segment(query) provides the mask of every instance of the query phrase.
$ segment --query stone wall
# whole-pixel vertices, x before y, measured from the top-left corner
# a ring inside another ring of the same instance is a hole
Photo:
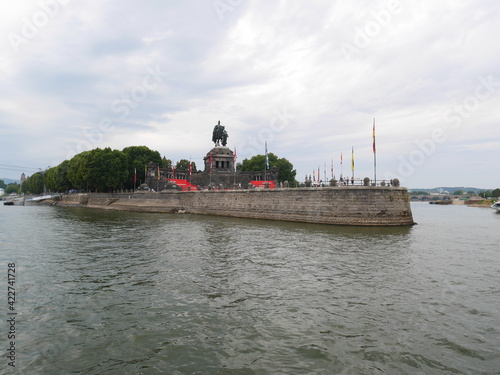
[[[90,194],[63,197],[62,203],[78,202],[79,204],[91,207],[119,210],[150,212],[184,212],[188,213],[291,221],[345,225],[382,226],[414,225],[407,189],[397,187],[375,187],[353,186],[347,187],[247,190],[206,191],[184,192],[173,191],[162,193],[120,194]]]

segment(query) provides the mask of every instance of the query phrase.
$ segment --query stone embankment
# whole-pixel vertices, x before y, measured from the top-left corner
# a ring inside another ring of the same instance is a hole
[[[57,205],[73,205],[104,209],[142,212],[187,213],[289,221],[342,225],[379,226],[401,226],[414,224],[407,189],[399,187],[377,187],[354,186],[346,187],[246,190],[202,191],[183,192],[173,191],[157,193],[105,194],[72,194],[63,196]]]

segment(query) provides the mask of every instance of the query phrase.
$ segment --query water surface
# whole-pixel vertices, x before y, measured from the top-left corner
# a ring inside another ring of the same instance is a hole
[[[132,213],[76,208],[25,206],[0,206],[1,264],[17,263],[17,374],[416,374],[500,374],[500,253],[500,214],[488,209],[413,203],[412,207],[416,226],[400,228],[348,227],[189,215]],[[10,373],[4,359],[0,373]]]

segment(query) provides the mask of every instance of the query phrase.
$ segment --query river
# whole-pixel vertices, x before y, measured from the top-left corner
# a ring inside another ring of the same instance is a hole
[[[284,374],[500,374],[500,215],[491,209],[411,203],[416,226],[392,228],[347,227],[177,214],[132,213],[78,208],[39,206],[0,206],[0,244],[4,293],[2,341],[6,353],[14,340],[14,362],[3,355],[0,374],[171,374]],[[15,264],[15,304],[7,304],[7,265]],[[10,341],[7,321],[14,316],[15,339]]]

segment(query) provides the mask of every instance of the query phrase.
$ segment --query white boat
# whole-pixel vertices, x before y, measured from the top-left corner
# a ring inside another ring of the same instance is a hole
[[[491,207],[497,210],[497,212],[500,212],[500,201],[495,202],[492,206],[491,204]]]

